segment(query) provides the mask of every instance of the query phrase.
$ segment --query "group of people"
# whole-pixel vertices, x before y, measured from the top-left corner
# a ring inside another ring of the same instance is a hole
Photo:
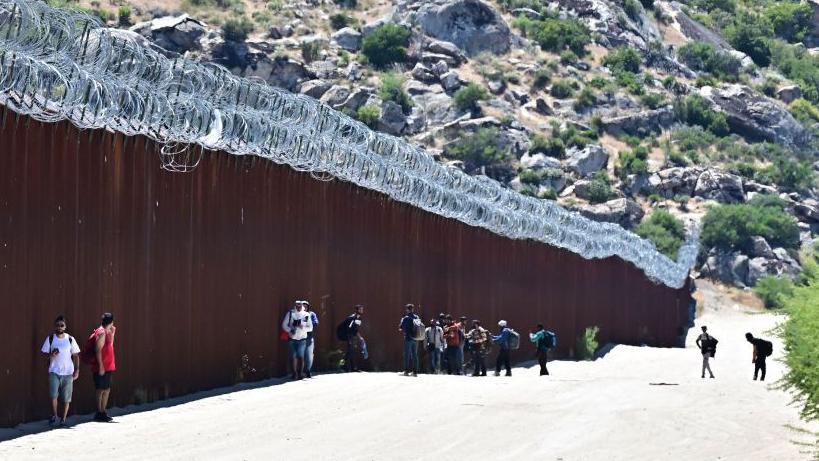
[[[452,375],[466,375],[465,350],[470,353],[472,365],[472,376],[487,376],[486,359],[493,344],[499,347],[495,364],[495,376],[499,376],[504,368],[506,376],[511,376],[511,351],[519,347],[519,334],[509,327],[504,319],[498,322],[499,333],[495,335],[483,327],[480,320],[473,319],[467,331],[467,316],[462,316],[456,320],[451,314],[440,313],[437,319],[431,319],[428,327],[424,326],[421,319],[415,312],[415,305],[407,304],[398,329],[404,339],[404,358],[403,369],[404,375],[416,376],[420,369],[418,349],[418,343],[422,342],[427,353],[430,374],[446,373]],[[548,350],[557,345],[549,341],[554,335],[548,335],[542,324],[538,324],[535,332],[530,332],[530,341],[536,344],[541,375],[549,375],[546,365]]]
[[[49,394],[51,400],[52,414],[48,423],[53,426],[65,426],[73,393],[73,384],[79,377],[80,362],[90,365],[95,389],[96,410],[94,421],[105,422],[113,421],[106,411],[111,388],[113,375],[116,369],[114,346],[116,330],[112,313],[103,313],[99,326],[93,330],[81,349],[76,339],[67,332],[67,322],[64,315],[58,315],[54,322],[54,332],[46,337],[40,351],[48,357],[48,372]],[[63,404],[62,412],[58,412],[60,400]]]
[[[749,332],[745,334],[746,340],[752,344],[752,362],[754,366],[753,380],[756,381],[759,376],[760,381],[764,381],[766,376],[766,359],[773,353],[773,346],[771,342],[762,338],[755,337]],[[700,350],[703,360],[701,378],[705,378],[706,370],[711,378],[715,378],[710,366],[710,359],[715,357],[718,340],[709,334],[706,326],[701,327],[702,332],[694,342]]]

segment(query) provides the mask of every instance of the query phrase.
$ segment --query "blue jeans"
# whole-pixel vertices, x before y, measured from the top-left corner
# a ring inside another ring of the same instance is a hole
[[[306,339],[297,340],[291,339],[289,341],[290,352],[291,358],[304,358],[305,354],[306,346]]]
[[[458,349],[456,359],[457,359],[456,364],[456,369],[458,374],[462,374],[463,373],[464,363],[464,346],[465,345],[461,344]]]
[[[417,340],[405,338],[404,347],[404,372],[417,372],[419,367]]]
[[[431,373],[435,373],[441,371],[441,360],[442,352],[439,348],[434,348],[429,351],[430,369]]]
[[[460,374],[460,369],[458,361],[459,347],[457,346],[447,346],[445,353],[447,357],[447,374]]]

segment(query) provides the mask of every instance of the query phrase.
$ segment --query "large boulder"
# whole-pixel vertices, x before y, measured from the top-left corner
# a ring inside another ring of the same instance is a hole
[[[806,199],[801,202],[794,204],[794,210],[796,211],[797,215],[807,220],[815,222],[819,222],[819,202],[813,199]]]
[[[345,50],[354,52],[359,50],[361,48],[362,40],[362,34],[351,27],[345,27],[332,34],[333,41],[340,47]]]
[[[426,93],[412,96],[413,103],[422,110],[428,123],[436,125],[448,123],[452,121],[458,117],[458,113],[457,109],[453,103],[452,98],[444,93]]]
[[[700,95],[712,103],[715,108],[724,114],[732,131],[751,140],[773,142],[787,147],[808,148],[811,141],[811,134],[785,108],[758,92],[746,86],[737,84],[732,84],[717,88],[706,86],[700,89]]]
[[[587,177],[606,167],[609,157],[609,155],[605,148],[599,145],[586,145],[583,149],[571,148],[567,151],[566,155],[565,166],[569,169],[575,172],[582,177]]]
[[[468,55],[473,55],[486,51],[496,53],[505,53],[510,49],[511,37],[510,29],[497,10],[487,3],[480,0],[436,0],[420,2],[420,6],[415,14],[415,20],[424,34],[437,39],[450,42],[454,44]],[[410,11],[413,6],[408,6],[406,11]]]
[[[645,214],[640,205],[631,199],[623,198],[618,198],[601,204],[582,206],[575,208],[584,216],[595,221],[616,223],[627,229],[631,229],[639,223]]]
[[[466,57],[454,43],[440,40],[433,40],[427,44],[426,49],[428,52],[449,57],[451,62],[456,65],[460,64],[466,61]]]
[[[745,198],[742,181],[741,177],[732,174],[714,170],[705,170],[699,177],[696,183],[693,195],[707,199],[711,199],[723,203],[736,203],[743,202]]]
[[[545,154],[539,153],[535,154],[525,153],[520,159],[521,167],[525,169],[543,169],[548,168],[557,169],[561,168],[561,163],[557,158],[546,156]]]
[[[381,113],[377,125],[378,130],[394,135],[400,135],[404,129],[407,123],[407,118],[404,114],[400,105],[392,101],[383,101],[381,107]]]
[[[658,171],[648,178],[648,189],[666,198],[672,198],[677,195],[684,195],[693,196],[696,185],[703,169],[695,167],[674,167]]]
[[[635,136],[646,136],[653,133],[656,134],[669,127],[674,123],[675,119],[673,108],[669,107],[665,107],[654,110],[644,111],[622,115],[617,115],[605,117],[601,120],[602,129],[606,132],[615,135],[620,135],[625,134]]]
[[[700,269],[701,275],[721,281],[727,284],[739,287],[744,287],[748,286],[749,263],[749,257],[739,252],[721,251],[712,249],[709,253],[706,261]]]
[[[751,236],[751,247],[750,256],[754,258],[760,257],[770,259],[776,258],[776,256],[768,243],[764,237],[758,236]]]
[[[756,257],[750,260],[748,270],[747,282],[749,286],[753,286],[757,284],[759,280],[767,276],[786,277],[793,279],[801,272],[801,267],[783,248],[778,248],[772,252],[774,253],[773,257]]]
[[[332,83],[321,79],[316,79],[314,80],[310,80],[302,83],[299,88],[299,92],[307,95],[316,99],[320,98],[333,86]]]
[[[200,39],[206,34],[206,24],[187,15],[183,14],[179,16],[167,16],[136,24],[129,29],[150,40],[155,44],[164,49],[176,53],[183,54],[188,51],[201,49]]]
[[[251,44],[231,42],[224,42],[216,45],[210,50],[211,60],[228,68],[235,74],[244,77],[257,77],[265,81],[270,85],[282,88],[295,93],[302,82],[315,78],[315,74],[305,67],[303,63],[284,56],[271,57],[270,54],[257,48],[256,44]]]

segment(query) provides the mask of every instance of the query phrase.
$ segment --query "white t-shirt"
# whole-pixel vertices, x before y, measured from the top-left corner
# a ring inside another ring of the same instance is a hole
[[[55,334],[50,347],[49,346],[50,335],[46,338],[41,349],[42,353],[48,353],[54,349],[58,349],[59,353],[56,357],[52,356],[50,360],[48,372],[57,374],[63,376],[72,375],[74,372],[74,364],[72,360],[72,354],[80,354],[80,349],[75,338],[69,341],[70,335],[66,334],[61,338]]]
[[[307,339],[307,331],[312,331],[312,325],[311,318],[308,312],[292,310],[286,314],[281,327],[290,334],[290,338],[296,340]]]

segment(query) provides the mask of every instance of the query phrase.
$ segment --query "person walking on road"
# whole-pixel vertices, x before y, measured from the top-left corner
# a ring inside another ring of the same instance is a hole
[[[757,380],[759,372],[761,372],[760,380],[764,382],[766,375],[766,358],[772,354],[772,343],[762,338],[755,338],[749,331],[745,336],[747,341],[753,345],[753,351],[752,362],[755,366],[754,371],[753,380]]]
[[[710,366],[710,359],[715,356],[717,340],[707,333],[707,326],[701,326],[702,333],[697,338],[695,342],[700,349],[703,358],[702,367],[701,378],[705,378],[706,369],[707,370],[711,378],[715,378]]]
[[[548,342],[547,332],[542,324],[538,324],[534,333],[530,332],[530,341],[536,344],[537,357],[540,368],[540,376],[550,375],[547,368],[548,356],[548,352],[550,345]]]
[[[492,342],[499,345],[500,348],[497,356],[495,376],[500,376],[501,367],[505,367],[506,372],[506,376],[512,376],[511,369],[511,364],[509,338],[511,333],[505,320],[500,320],[498,323],[500,330],[499,336],[492,336]]]
[[[42,345],[41,352],[47,355],[49,359],[48,374],[49,392],[51,401],[52,413],[49,424],[53,426],[58,424],[62,426],[66,425],[66,420],[73,393],[73,383],[79,376],[79,358],[80,348],[75,339],[66,332],[66,321],[64,315],[58,315],[54,322],[54,332],[47,337]],[[58,414],[59,399],[63,401],[63,408],[62,415]]]
[[[419,317],[414,312],[415,307],[412,303],[405,305],[405,314],[402,318],[399,324],[399,332],[403,333],[404,339],[404,376],[411,375],[416,377],[419,366],[417,342],[415,330],[418,326]]]

